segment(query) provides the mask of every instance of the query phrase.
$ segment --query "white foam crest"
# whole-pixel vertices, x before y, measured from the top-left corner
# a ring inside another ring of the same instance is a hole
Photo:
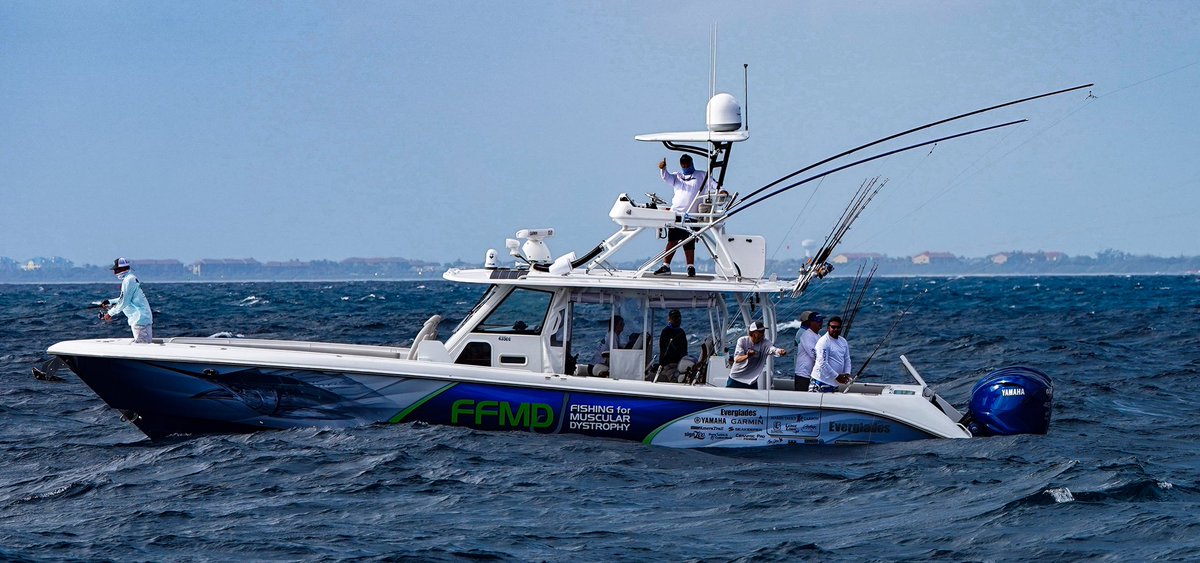
[[[229,331],[221,331],[208,336],[208,338],[244,338],[245,336],[239,333],[233,333]]]
[[[1064,487],[1063,488],[1049,489],[1043,492],[1050,495],[1058,503],[1062,503],[1073,502],[1075,499],[1071,492],[1068,488]]]
[[[1157,484],[1161,489],[1168,490],[1172,489],[1174,485],[1170,482],[1166,481],[1158,481]]]
[[[800,330],[802,327],[800,321],[796,320],[792,320],[780,324],[776,327],[776,331],[780,332],[791,329]]]
[[[350,299],[350,297],[348,296],[342,296],[341,299],[343,301],[349,301]]]

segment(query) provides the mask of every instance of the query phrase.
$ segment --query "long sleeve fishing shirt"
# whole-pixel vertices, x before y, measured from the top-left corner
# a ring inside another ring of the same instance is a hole
[[[797,341],[797,346],[795,370],[795,374],[806,378],[810,377],[815,364],[816,356],[815,348],[820,336],[813,331],[807,328],[802,328]]]
[[[773,346],[772,340],[764,337],[758,344],[754,344],[750,336],[742,336],[737,340],[734,353],[735,357],[746,355],[749,350],[754,350],[755,354],[750,356],[743,362],[735,362],[728,377],[745,384],[753,384],[763,370],[768,355],[778,355],[783,351]]]
[[[696,170],[690,174],[679,172],[669,172],[665,169],[660,169],[660,174],[664,182],[672,186],[674,192],[670,209],[676,212],[693,213],[697,212],[699,204],[699,194],[709,192],[715,187],[714,182],[710,181],[707,172],[700,170]],[[702,188],[706,189],[702,193]]]
[[[851,366],[850,349],[847,339],[840,337],[833,338],[827,333],[818,339],[815,349],[815,364],[811,373],[811,378],[827,385],[834,386],[838,385],[837,379],[838,375],[851,373]]]
[[[126,314],[129,326],[144,326],[151,325],[153,321],[151,309],[137,278],[132,272],[127,271],[119,275],[122,281],[121,292],[120,296],[111,300],[110,306],[107,312],[111,317],[120,314]]]

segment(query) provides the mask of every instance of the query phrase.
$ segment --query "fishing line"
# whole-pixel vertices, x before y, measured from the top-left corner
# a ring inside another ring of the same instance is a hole
[[[1195,61],[1182,66],[1139,81],[1101,94],[1094,94],[1091,96],[1098,98],[1112,95],[1117,93],[1163,77],[1188,68],[1200,64],[1200,61]]]
[[[1002,108],[1093,86],[1093,82],[1082,85],[1063,89],[998,104],[929,123],[887,136],[845,151],[804,167],[772,182],[750,193],[736,201],[730,208],[739,207],[736,211],[740,211],[741,204],[762,192],[793,177],[817,167],[870,147],[932,127]]]
[[[823,177],[813,189],[810,194],[801,210],[798,213],[795,220],[784,236],[781,240],[786,242],[792,231],[799,222],[809,205],[819,189],[823,184],[825,177]],[[780,244],[770,258],[773,261],[784,245]]]
[[[1095,97],[1090,95],[1078,105],[1065,113],[1047,125],[999,156],[985,163],[980,164],[1001,146],[1008,138],[1017,133],[1016,129],[1005,132],[992,146],[948,181],[945,187],[908,212],[900,216],[886,228],[868,237],[866,241],[872,240],[880,234],[887,232],[891,232],[891,228],[909,218],[934,201],[942,197],[974,176],[997,164],[1033,140],[1039,137],[1079,111],[1090,105]]]
[[[12,322],[37,318],[43,318],[49,316],[54,316],[66,314],[72,314],[98,308],[98,304],[83,308],[59,311],[53,311],[6,319],[6,322]]]

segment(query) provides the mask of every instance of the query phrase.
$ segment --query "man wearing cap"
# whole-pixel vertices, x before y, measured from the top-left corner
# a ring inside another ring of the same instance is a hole
[[[819,338],[815,347],[815,361],[811,376],[812,382],[809,390],[815,392],[836,392],[839,384],[849,383],[851,370],[850,348],[847,340],[841,336],[841,332],[843,323],[840,317],[835,316],[829,320],[826,334]]]
[[[801,328],[797,334],[797,348],[795,370],[795,391],[807,391],[810,386],[810,378],[815,362],[815,348],[819,338],[819,333],[823,320],[819,313],[814,311],[804,311],[799,318]]]
[[[670,208],[674,212],[685,215],[698,212],[700,195],[715,189],[715,184],[704,170],[695,170],[691,155],[683,154],[679,160],[682,172],[668,172],[665,158],[658,165],[662,179],[672,187],[674,191]],[[667,250],[692,235],[688,230],[672,227],[668,229]],[[694,259],[695,255],[695,240],[693,239],[685,243],[683,247],[687,263],[687,276],[695,277]],[[669,275],[671,271],[670,265],[675,252],[672,250],[664,256],[664,265],[654,272],[655,275]]]
[[[772,342],[765,337],[765,326],[762,322],[754,321],[749,327],[749,334],[738,339],[736,344],[732,367],[726,387],[752,389],[757,389],[757,381],[765,366],[767,355],[786,356],[786,350],[774,347]]]
[[[124,257],[114,260],[112,271],[121,282],[121,294],[112,303],[107,299],[101,302],[102,318],[106,321],[110,321],[113,315],[125,314],[132,330],[134,343],[151,343],[153,318],[149,304],[140,286],[140,282],[130,270],[130,262]]]

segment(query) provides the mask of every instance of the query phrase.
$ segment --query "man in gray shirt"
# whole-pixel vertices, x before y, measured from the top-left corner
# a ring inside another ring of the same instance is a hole
[[[781,356],[786,355],[786,350],[774,347],[772,342],[765,337],[765,324],[755,321],[749,327],[748,336],[740,337],[737,341],[733,359],[734,363],[726,387],[753,389],[758,389],[757,381],[766,364],[766,356],[771,355]]]

